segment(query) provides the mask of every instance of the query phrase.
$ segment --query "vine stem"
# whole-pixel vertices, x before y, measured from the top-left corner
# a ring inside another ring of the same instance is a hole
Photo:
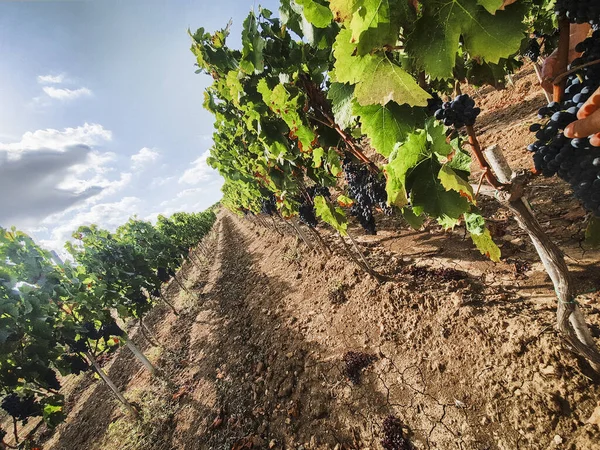
[[[13,432],[15,440],[15,443],[17,444],[17,448],[19,444],[18,431],[17,421],[15,417],[13,417]]]
[[[570,24],[568,19],[561,17],[559,20],[559,40],[557,52],[557,62],[556,71],[560,74],[567,72],[570,40]],[[564,93],[566,82],[566,77],[553,85],[553,99],[556,103],[561,101]]]
[[[163,292],[159,292],[159,297],[164,303],[168,305],[176,316],[180,315],[179,314],[179,313],[172,303],[171,303],[166,299],[162,293]]]
[[[480,167],[484,172],[484,175],[487,180],[494,188],[498,189],[502,189],[506,186],[502,183],[501,183],[491,169],[490,165],[485,158],[482,151],[478,140],[472,125],[466,126],[469,139],[469,143],[475,156],[479,163]]]
[[[330,105],[327,101],[320,87],[315,84],[310,78],[303,76],[300,79],[315,111],[318,111],[326,121],[317,120],[321,123],[335,130],[340,136],[353,155],[358,159],[365,163],[373,173],[378,173],[379,169],[356,145],[353,140],[334,120]]]
[[[299,225],[294,217],[292,217],[291,219],[290,217],[290,222],[303,242],[306,244],[310,251],[311,251],[315,250],[313,246],[304,234]]]
[[[177,273],[173,278],[180,288],[187,293],[189,293],[188,289],[185,287],[177,277]]]
[[[151,337],[150,339],[151,334],[150,330],[147,327],[143,321],[143,317],[139,317],[139,324],[140,332],[145,339],[151,346],[156,347],[160,347],[153,335],[151,340]]]

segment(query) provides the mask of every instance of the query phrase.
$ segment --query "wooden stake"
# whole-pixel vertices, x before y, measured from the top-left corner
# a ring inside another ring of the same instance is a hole
[[[125,342],[125,344],[134,355],[144,366],[154,377],[157,372],[156,368],[153,365],[147,358],[131,340],[128,336]]]
[[[567,71],[569,53],[570,39],[570,21],[562,16],[559,20],[559,40],[557,52],[557,62],[555,70],[559,75]],[[566,78],[553,86],[553,99],[556,103],[562,101],[563,96],[566,84]]]
[[[131,404],[127,401],[108,376],[98,364],[95,358],[89,352],[85,352],[86,356],[100,377],[105,383],[113,393],[115,396],[132,416],[137,419],[139,416],[138,412],[133,408]]]

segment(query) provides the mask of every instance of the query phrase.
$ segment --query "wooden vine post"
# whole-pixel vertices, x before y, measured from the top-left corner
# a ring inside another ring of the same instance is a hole
[[[134,355],[154,377],[157,373],[157,370],[151,362],[147,358],[132,341],[128,335],[124,343],[127,347]]]
[[[527,181],[526,177],[512,177],[512,171],[498,146],[493,146],[485,150],[485,154],[499,181],[509,188],[497,191],[496,198],[510,209],[519,225],[529,236],[554,286],[558,301],[557,314],[557,324],[559,330],[576,352],[587,359],[594,370],[600,373],[600,353],[588,328],[583,315],[575,299],[575,292],[570,274],[562,253],[556,244],[552,241],[541,227],[524,196],[524,189]]]
[[[130,414],[134,418],[139,418],[139,414],[133,407],[125,398],[104,371],[99,365],[97,361],[91,353],[85,352],[86,356],[100,377]]]
[[[569,54],[570,38],[570,24],[568,19],[561,17],[559,20],[559,40],[557,52],[557,59],[556,72],[561,75],[567,71]],[[556,102],[560,102],[564,93],[566,82],[566,78],[563,78],[553,84],[553,100]]]

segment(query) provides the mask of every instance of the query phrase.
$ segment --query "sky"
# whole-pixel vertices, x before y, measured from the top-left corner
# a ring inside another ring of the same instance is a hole
[[[168,215],[178,211],[200,212],[220,199],[221,177],[205,163],[212,143],[213,118],[202,106],[204,89],[213,81],[207,75],[197,74],[186,30],[202,27],[209,31],[223,28],[229,20],[233,21],[229,45],[239,47],[242,21],[251,9],[261,6],[277,12],[277,0],[227,0],[80,0],[36,1],[0,2],[0,193],[0,227],[14,226],[29,233],[42,245],[63,254],[64,243],[78,226],[94,223],[112,230],[134,215],[145,220],[155,220],[159,214]]]

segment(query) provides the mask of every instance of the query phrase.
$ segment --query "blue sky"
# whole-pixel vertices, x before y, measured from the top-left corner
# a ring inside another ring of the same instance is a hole
[[[238,46],[242,21],[251,9],[260,5],[276,12],[278,1],[272,0],[259,2],[242,0],[174,0],[164,1],[112,0],[0,2],[0,193],[0,225],[6,227],[14,225],[30,233],[46,247],[60,249],[77,226],[92,223],[113,229],[134,214],[145,219],[182,210],[199,212],[220,199],[221,178],[204,162],[211,144],[212,118],[202,107],[204,88],[212,81],[208,76],[196,74],[187,29],[194,31],[201,26],[210,31],[224,27],[230,18],[233,24],[229,45]]]

